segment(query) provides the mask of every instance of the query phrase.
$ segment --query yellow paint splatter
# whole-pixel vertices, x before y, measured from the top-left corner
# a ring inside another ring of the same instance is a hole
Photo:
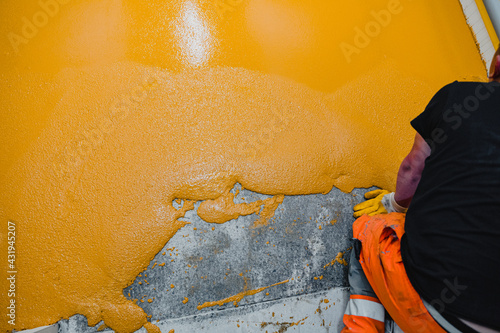
[[[262,322],[260,326],[261,326],[261,330],[262,329],[270,325],[276,326],[280,327],[279,328],[278,332],[283,332],[287,330],[287,329],[291,327],[300,325],[304,325],[305,320],[309,319],[306,317],[296,322]]]
[[[290,280],[286,280],[269,286],[258,288],[259,289],[249,290],[245,291],[233,296],[218,301],[206,302],[202,304],[197,306],[197,309],[200,310],[204,308],[210,307],[218,305],[221,306],[224,304],[233,302],[233,303],[236,307],[239,301],[240,302],[243,298],[247,296],[251,296],[263,291],[271,287],[290,282],[288,281]]]
[[[337,255],[335,259],[334,259],[329,263],[323,266],[326,268],[329,266],[333,266],[336,262],[337,263],[347,266],[348,264],[346,260],[344,258],[345,253],[353,248],[351,247],[346,250],[347,251],[339,252]]]
[[[185,304],[190,300],[186,297],[183,298],[185,299],[181,302],[184,304]]]

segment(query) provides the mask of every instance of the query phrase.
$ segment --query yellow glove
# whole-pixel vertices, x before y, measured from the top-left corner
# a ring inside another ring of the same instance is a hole
[[[390,194],[390,192],[385,190],[376,190],[365,193],[365,199],[368,200],[357,205],[353,207],[354,212],[353,217],[358,218],[365,214],[371,216],[379,214],[384,214],[388,213],[385,207],[382,202],[385,195]]]

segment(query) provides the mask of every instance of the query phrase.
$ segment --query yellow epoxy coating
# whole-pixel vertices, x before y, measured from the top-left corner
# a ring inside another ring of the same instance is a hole
[[[15,299],[15,325],[9,325],[7,316],[0,316],[0,331],[31,328],[50,324],[79,312],[87,317],[90,326],[102,321],[117,332],[132,332],[144,325],[151,333],[157,330],[140,307],[125,298],[122,292],[148,265],[151,259],[185,223],[178,221],[196,200],[216,200],[238,183],[250,190],[275,196],[329,192],[333,185],[345,191],[373,185],[393,189],[397,169],[414,136],[408,120],[417,115],[439,87],[456,79],[486,79],[486,72],[457,0],[421,1],[372,0],[369,4],[357,1],[239,0],[204,1],[46,0],[39,1],[5,0],[0,5],[0,92],[1,96],[0,141],[0,238],[3,250],[7,248],[7,221],[15,222],[15,297],[10,297],[7,270],[7,250],[0,251],[1,309],[6,309],[10,300]],[[172,205],[173,199],[184,199],[178,211]]]
[[[242,216],[258,213],[260,217],[254,223],[253,227],[259,227],[267,224],[268,220],[273,217],[276,209],[284,200],[284,195],[276,195],[270,198],[264,200],[260,200],[250,203],[246,203],[234,204],[234,194],[228,191],[214,200],[207,200],[203,202],[197,210],[197,214],[205,221],[211,223],[216,223],[220,224]]]

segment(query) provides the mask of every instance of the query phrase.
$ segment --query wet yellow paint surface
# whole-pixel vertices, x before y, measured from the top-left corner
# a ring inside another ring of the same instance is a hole
[[[436,90],[452,80],[486,79],[483,66],[457,0],[427,1],[322,1],[221,0],[217,1],[44,1],[4,0],[0,5],[0,109],[0,238],[3,249],[7,241],[7,221],[15,222],[16,315],[13,327],[5,315],[0,318],[1,331],[46,325],[80,312],[87,317],[90,326],[102,321],[117,332],[132,332],[144,325],[150,332],[156,330],[140,307],[125,298],[122,292],[185,223],[177,220],[199,200],[214,200],[204,204],[206,220],[219,223],[259,208],[262,217],[270,217],[284,195],[327,193],[334,185],[344,191],[373,185],[393,189],[396,171],[414,136],[408,121],[419,113]],[[235,206],[227,193],[237,181],[246,189],[275,196],[267,207]],[[9,284],[5,283],[7,251],[0,251],[1,309],[7,308]],[[174,209],[172,200],[182,199],[182,209]]]

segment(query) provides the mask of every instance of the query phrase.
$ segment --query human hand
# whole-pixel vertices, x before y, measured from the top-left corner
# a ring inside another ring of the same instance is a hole
[[[385,195],[390,194],[390,192],[386,190],[375,190],[365,193],[364,197],[368,200],[357,205],[353,207],[354,212],[353,217],[358,218],[365,214],[371,216],[379,214],[386,214],[388,213],[385,207],[382,202]]]

